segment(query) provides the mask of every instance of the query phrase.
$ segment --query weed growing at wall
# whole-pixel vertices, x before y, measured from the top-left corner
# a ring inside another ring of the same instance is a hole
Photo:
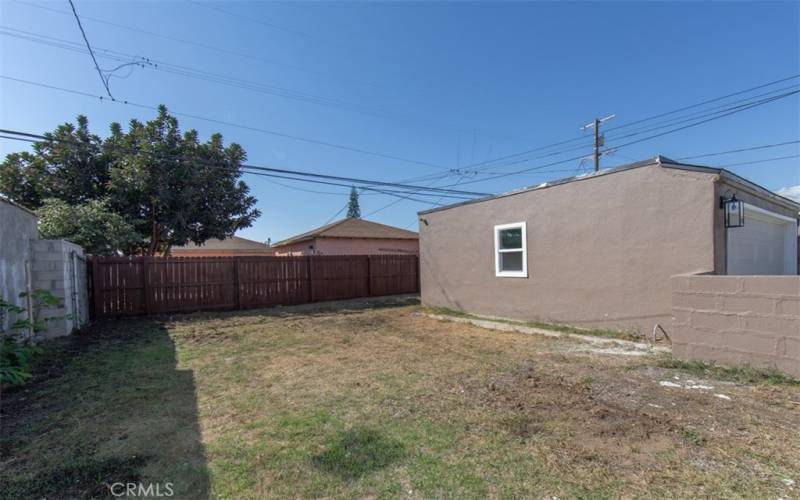
[[[32,366],[35,356],[41,352],[41,348],[33,344],[36,333],[46,332],[48,322],[64,317],[45,317],[38,313],[45,307],[55,308],[61,306],[60,299],[47,290],[37,289],[31,293],[23,292],[18,296],[25,301],[29,298],[33,306],[31,314],[28,309],[0,298],[0,337],[2,341],[0,345],[0,384],[21,385],[30,379]],[[17,315],[15,321],[11,323],[8,332],[4,327],[4,319],[11,314]]]

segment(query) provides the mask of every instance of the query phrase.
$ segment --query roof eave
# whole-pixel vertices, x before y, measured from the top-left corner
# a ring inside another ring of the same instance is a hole
[[[717,174],[722,178],[748,187],[800,213],[800,204],[790,199],[773,192],[759,185],[723,168],[719,168],[681,163],[659,155],[651,159],[639,161],[600,171],[542,183],[538,185],[521,188],[491,196],[483,197],[421,211],[416,214],[420,216],[462,206],[483,202],[556,186],[620,172],[652,165],[658,165],[663,167]]]

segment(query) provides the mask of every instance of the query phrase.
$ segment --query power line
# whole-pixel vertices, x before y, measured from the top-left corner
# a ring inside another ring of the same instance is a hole
[[[268,64],[280,66],[297,71],[313,74],[329,79],[332,74],[317,71],[276,60],[207,44],[200,42],[162,34],[93,17],[84,15],[82,19],[154,37],[194,46],[221,53],[228,55],[232,55],[257,61]],[[44,10],[62,15],[70,15],[70,13],[42,5],[24,1],[18,0],[18,3],[31,7]],[[375,87],[380,87],[374,82],[359,80],[350,80],[352,81]]]
[[[302,71],[317,75],[328,80],[331,76],[338,77],[338,74],[324,73],[293,65],[244,53],[223,49],[199,42],[178,38],[127,26],[87,16],[82,16],[84,20],[88,20],[147,35],[200,47],[209,50],[214,50],[227,54],[253,59],[272,64],[283,66],[293,70]],[[299,91],[283,89],[287,92],[338,103],[345,109],[377,117],[393,117],[409,121],[427,123],[441,127],[452,128],[459,128],[459,125],[426,116],[416,116],[394,111],[385,110],[372,106],[344,101],[338,99],[315,96]],[[74,42],[13,28],[5,27],[6,29],[61,42],[60,44],[9,33],[3,34],[36,43],[54,46],[67,50],[74,50],[74,47],[63,46]],[[19,3],[60,14],[67,15],[67,12],[18,0]],[[348,78],[347,80],[378,88],[387,88],[377,83],[369,81],[362,81]],[[482,130],[481,134],[508,141],[519,142],[521,140],[502,137]],[[258,90],[223,82],[207,79],[208,81],[254,91]],[[203,80],[199,76],[183,74],[174,70],[166,72]],[[104,51],[109,53],[124,54],[120,52],[94,47],[95,53]],[[228,80],[247,82],[225,75],[217,75]],[[251,83],[253,85],[260,85],[270,88],[281,89],[272,85]],[[288,98],[294,97],[273,92],[266,92],[275,95]],[[203,74],[204,70],[192,70]],[[130,58],[138,56],[126,55]],[[183,67],[176,64],[170,66]],[[309,103],[316,101],[307,99]],[[376,110],[369,113],[370,108]],[[151,69],[165,69],[151,67]],[[325,104],[323,101],[316,104]],[[346,105],[353,106],[349,109]]]
[[[352,187],[352,185],[314,179],[301,178],[285,176],[257,171],[245,170],[252,167],[243,167],[243,172],[248,174],[266,177],[285,179],[318,184],[346,187]],[[399,198],[406,199],[407,192],[376,188],[371,186],[359,186],[358,189],[366,190],[397,197]],[[442,196],[459,200],[468,200],[473,198],[469,198],[447,195],[422,193],[419,195],[428,196]],[[438,203],[417,199],[415,201],[436,205]]]
[[[789,86],[772,90],[771,91],[724,104],[667,120],[654,126],[636,129],[632,132],[626,133],[622,135],[612,135],[612,141],[636,136],[645,133],[699,120],[742,108],[747,108],[752,105],[767,102],[774,98],[779,98],[783,97],[783,92],[796,90],[800,89],[800,83]]]
[[[323,225],[327,225],[330,223],[348,207],[349,203],[349,202],[344,204],[344,206],[331,216]]]
[[[676,160],[684,160],[708,157],[749,151],[756,150],[765,149],[800,143],[800,140],[794,140],[779,143],[756,146],[738,149],[724,151],[676,158]]]
[[[617,149],[673,133],[726,117],[737,113],[763,105],[800,93],[800,90],[795,90],[746,105],[736,107],[730,111],[699,121],[636,140],[619,145],[614,145],[612,149]],[[576,157],[516,171],[499,174],[491,177],[470,181],[462,184],[469,184],[486,181],[509,176],[522,174],[550,166],[556,165],[573,161],[583,158],[583,156]],[[519,163],[527,161],[523,159],[516,162]]]
[[[608,129],[609,132],[615,130],[628,127],[636,124],[666,116],[714,102],[715,102],[763,88],[794,79],[800,78],[800,74],[796,74],[791,76],[772,81],[722,96],[706,100],[690,105],[641,119],[614,127]]]
[[[325,106],[331,106],[370,116],[426,122],[447,127],[456,127],[452,124],[403,114],[373,106],[313,94],[283,87],[233,77],[187,66],[134,55],[95,46],[94,51],[98,56],[124,63],[120,67],[136,65],[153,70],[240,89]],[[80,44],[63,39],[0,25],[0,34],[39,44],[80,53],[88,53]]]
[[[721,106],[717,106],[670,119],[654,127],[637,129],[633,132],[627,133],[618,137],[612,134],[612,140],[618,140],[624,138],[636,136],[644,133],[662,129],[679,124],[698,120],[757,103],[753,100],[764,97],[776,97],[776,93],[798,88],[800,85],[796,84],[791,86],[773,90],[766,93],[760,94],[743,99],[727,103]],[[504,163],[492,165],[491,166],[499,167],[516,164],[536,159],[558,156],[564,153],[587,148],[589,144],[568,148],[545,154],[514,161],[507,161]],[[494,174],[503,172],[481,172],[483,173]],[[484,170],[486,167],[476,169],[479,171]]]
[[[614,149],[617,149],[648,140],[690,128],[735,114],[763,105],[800,93],[800,90],[794,90],[780,95],[764,99],[751,104],[738,106],[727,112],[693,123],[679,127],[660,133],[636,140],[625,143],[621,145],[614,145]]]
[[[308,179],[287,176],[295,176],[332,181],[346,182],[348,184],[330,184],[349,187],[353,184],[375,187],[386,187],[410,191],[426,191],[440,195],[456,198],[486,196],[487,193],[428,187],[396,182],[371,180],[358,178],[341,176],[289,169],[245,164],[241,164],[240,168],[254,170],[260,173],[268,173],[273,176],[290,180],[297,180],[308,181]],[[70,143],[74,142],[43,135],[7,129],[0,129],[0,134],[19,136],[14,139],[30,142],[45,141],[52,141]],[[203,163],[199,159],[176,156],[171,156],[167,158],[158,157],[162,159],[186,160]],[[130,150],[136,153],[142,153],[137,150]],[[282,177],[274,174],[282,174]]]
[[[110,90],[107,82],[100,68],[84,29],[82,25],[74,4],[72,0],[68,0],[80,31],[93,62],[98,74],[109,97],[113,100],[115,100]]]
[[[724,95],[699,102],[630,122],[607,129],[608,132],[621,129],[681,112],[708,104],[716,102],[788,81],[800,78],[800,73],[791,76],[779,79]],[[520,152],[506,155],[472,164],[463,167],[464,170],[475,169],[479,171],[498,166],[497,162],[518,158],[536,152],[576,142],[586,140],[585,136],[579,136]],[[591,146],[590,145],[573,147],[560,152],[550,153],[533,158],[529,158],[525,161],[551,156],[555,156],[563,152],[575,150]],[[741,102],[749,100],[761,95],[747,98]],[[735,103],[727,103],[723,107],[729,106]],[[710,110],[706,110],[699,113],[704,113]]]
[[[447,168],[433,163],[368,150],[285,133],[263,128],[245,125],[183,112],[170,111],[172,114],[189,118],[275,136],[298,141],[382,158],[440,169]],[[103,97],[90,93],[43,83],[12,77],[0,74],[0,78],[42,88],[103,100]],[[126,100],[113,100],[118,104],[123,104],[153,111],[157,111],[158,107],[136,103]]]
[[[775,161],[800,157],[800,154],[769,158],[765,159],[734,163],[722,165],[717,165],[713,168],[726,168],[736,166],[741,166],[748,165],[757,164]]]

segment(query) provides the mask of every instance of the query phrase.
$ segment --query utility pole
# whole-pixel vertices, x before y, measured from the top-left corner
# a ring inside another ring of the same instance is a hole
[[[594,148],[593,152],[594,168],[595,172],[599,171],[600,158],[601,154],[600,149],[604,144],[604,137],[599,133],[600,125],[603,123],[614,118],[616,114],[613,114],[601,119],[595,118],[592,122],[580,128],[581,130],[585,130],[589,128],[594,128]]]

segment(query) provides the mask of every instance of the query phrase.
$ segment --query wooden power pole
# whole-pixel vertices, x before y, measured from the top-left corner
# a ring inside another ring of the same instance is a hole
[[[599,171],[601,153],[600,149],[604,144],[604,137],[599,133],[600,125],[604,122],[614,118],[615,114],[613,114],[601,119],[595,118],[592,122],[582,127],[581,130],[585,130],[589,128],[594,128],[594,148],[593,152],[594,168],[595,172]]]

